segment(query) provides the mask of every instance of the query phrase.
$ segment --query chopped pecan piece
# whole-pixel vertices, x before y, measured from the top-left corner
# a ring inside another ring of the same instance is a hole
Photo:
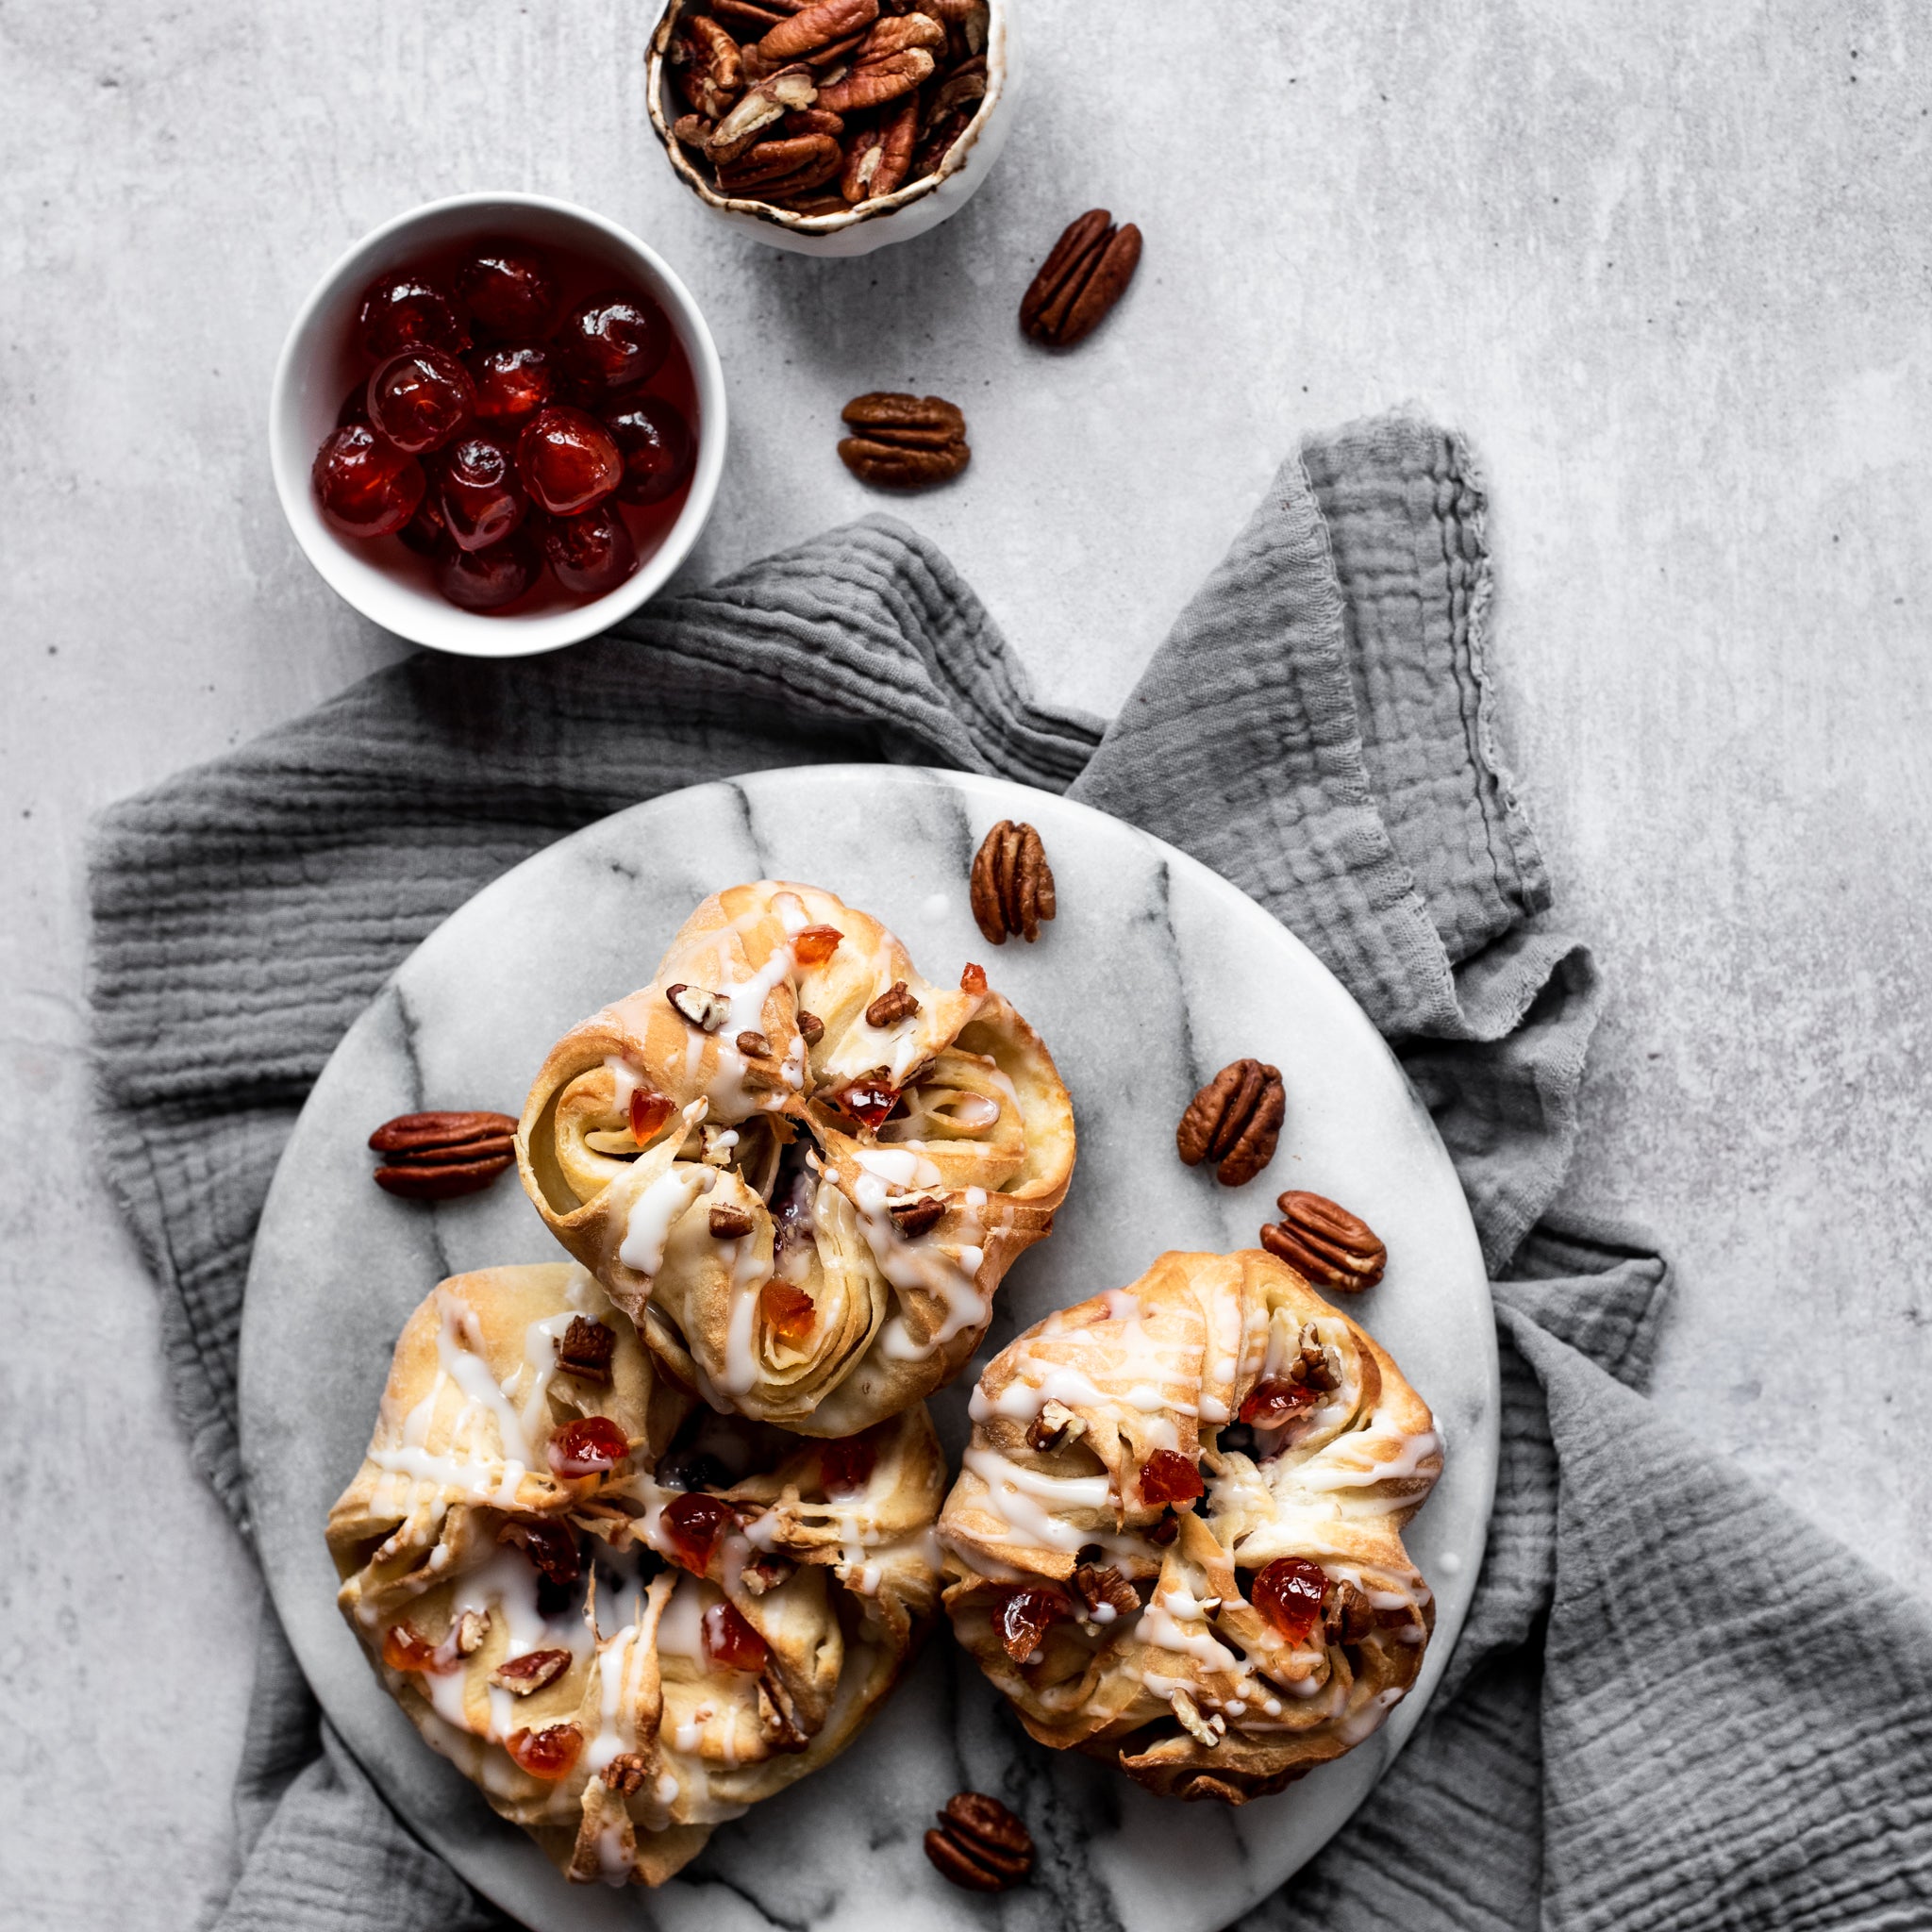
[[[716,1032],[730,1015],[730,1002],[718,993],[676,982],[666,989],[667,1002],[688,1022],[707,1033]]]
[[[385,1191],[407,1198],[441,1200],[482,1191],[512,1164],[516,1122],[506,1114],[485,1111],[428,1111],[395,1117],[370,1135],[371,1149],[389,1158],[375,1170],[375,1179]]]
[[[1323,1626],[1325,1639],[1330,1645],[1357,1643],[1367,1637],[1376,1624],[1375,1613],[1369,1595],[1348,1579],[1337,1579],[1332,1582],[1323,1607]]]
[[[1385,1245],[1361,1220],[1327,1198],[1308,1191],[1289,1191],[1278,1197],[1277,1206],[1284,1219],[1260,1229],[1261,1245],[1318,1286],[1356,1293],[1381,1280],[1388,1257]]]
[[[568,1669],[572,1659],[572,1653],[563,1649],[541,1649],[505,1659],[491,1672],[489,1681],[492,1687],[506,1690],[517,1696],[527,1696],[548,1685]]]
[[[454,1633],[456,1653],[459,1657],[471,1657],[481,1647],[491,1625],[491,1613],[486,1610],[468,1609],[463,1612],[457,1623]]]
[[[1041,924],[1056,918],[1057,904],[1054,879],[1038,831],[1028,824],[1001,821],[989,831],[975,855],[970,875],[970,906],[980,931],[991,944],[1001,945],[1009,935],[1023,936],[1029,944],[1038,939]]]
[[[884,1028],[920,1012],[919,1001],[909,993],[906,980],[895,980],[888,991],[872,1001],[864,1012],[867,1024],[874,1028]]]
[[[998,1800],[982,1793],[968,1791],[956,1794],[938,1814],[939,1827],[924,1834],[925,1855],[944,1877],[960,1888],[988,1892],[1001,1892],[1022,1883],[1033,1870],[1035,1846],[1024,1824]]]
[[[1186,1689],[1175,1689],[1171,1699],[1171,1707],[1183,1728],[1199,1743],[1208,1749],[1216,1748],[1225,1733],[1225,1719],[1218,1712],[1209,1716],[1204,1715],[1191,1693]]]
[[[761,1032],[754,1030],[744,1030],[737,1035],[735,1043],[739,1052],[749,1058],[770,1058],[772,1050],[768,1038]]]
[[[1092,209],[1078,218],[1064,231],[1023,298],[1020,312],[1021,327],[1030,338],[1053,347],[1069,347],[1092,331],[1117,303],[1136,271],[1141,251],[1141,233],[1133,223],[1115,228],[1108,209]]]
[[[798,1723],[795,1704],[775,1673],[768,1670],[758,1679],[757,1687],[757,1706],[760,1734],[770,1748],[780,1753],[796,1753],[808,1749],[811,1739]]]
[[[954,405],[935,397],[921,398],[899,392],[872,392],[854,399],[842,412],[842,420],[856,432],[840,442],[837,452],[849,470],[867,484],[917,489],[948,480],[962,472],[970,460],[964,416]]]
[[[714,1239],[734,1240],[750,1234],[755,1226],[750,1213],[741,1208],[728,1203],[721,1203],[710,1207],[708,1220],[709,1230]]]
[[[642,1787],[648,1769],[645,1758],[637,1752],[625,1752],[613,1757],[604,1767],[599,1775],[608,1790],[621,1795],[631,1795]]]
[[[905,1197],[888,1202],[887,1210],[898,1233],[906,1239],[916,1239],[931,1231],[944,1217],[947,1208],[943,1198],[928,1195]]]
[[[1206,1161],[1216,1166],[1217,1178],[1224,1186],[1241,1186],[1260,1174],[1274,1155],[1285,1112],[1285,1091],[1278,1068],[1245,1058],[1227,1066],[1197,1092],[1184,1113],[1175,1133],[1180,1159],[1191,1167]]]
[[[796,1020],[799,1034],[808,1047],[817,1043],[824,1036],[824,1028],[823,1021],[809,1011],[800,1008],[797,1013]]]
[[[797,1566],[793,1559],[774,1552],[760,1552],[746,1561],[741,1573],[741,1581],[747,1593],[758,1598],[788,1581],[795,1574]]]
[[[1046,1453],[1065,1446],[1087,1433],[1087,1424],[1074,1410],[1056,1399],[1048,1398],[1029,1424],[1025,1433],[1025,1440],[1029,1447],[1040,1453]]]
[[[1141,1601],[1132,1585],[1118,1568],[1112,1565],[1099,1566],[1083,1563],[1076,1567],[1072,1579],[1074,1591],[1091,1613],[1106,1606],[1117,1615],[1133,1614],[1141,1607]]]
[[[608,1386],[612,1380],[611,1367],[617,1338],[615,1332],[604,1323],[575,1315],[564,1336],[555,1341],[557,1366],[562,1372],[582,1380]]]

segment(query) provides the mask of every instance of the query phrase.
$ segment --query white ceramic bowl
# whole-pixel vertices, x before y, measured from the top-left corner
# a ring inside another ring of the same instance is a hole
[[[747,198],[724,196],[705,176],[672,132],[672,125],[686,109],[675,92],[665,56],[672,34],[687,0],[668,0],[646,54],[646,87],[650,119],[675,174],[709,213],[769,244],[793,252],[831,257],[855,257],[923,234],[954,215],[986,180],[1010,131],[1016,83],[1012,25],[1012,0],[989,0],[987,91],[974,116],[936,172],[906,184],[893,194],[859,204],[843,213],[808,217]]]
[[[325,579],[358,611],[411,641],[464,656],[510,657],[551,650],[602,632],[653,596],[688,555],[711,511],[726,447],[726,405],[721,366],[711,334],[685,286],[656,253],[625,229],[581,207],[525,193],[477,193],[426,204],[375,229],[341,257],[313,291],[291,325],[275,371],[269,412],[270,457],[279,500],[299,544]],[[337,536],[321,516],[310,475],[317,449],[335,423],[341,401],[363,366],[353,341],[358,297],[375,275],[459,242],[496,237],[519,240],[599,261],[618,279],[639,285],[660,304],[691,366],[697,400],[695,468],[681,512],[624,584],[603,597],[581,603],[540,599],[533,608],[493,615],[462,610],[441,598],[424,572],[398,565],[394,539],[367,543]]]

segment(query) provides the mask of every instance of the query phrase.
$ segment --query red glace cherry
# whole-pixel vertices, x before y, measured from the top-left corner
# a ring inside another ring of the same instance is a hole
[[[584,1737],[575,1724],[565,1723],[535,1732],[524,1727],[509,1734],[504,1745],[513,1761],[529,1775],[546,1782],[558,1782],[568,1776],[581,1750]]]
[[[1320,1394],[1303,1383],[1278,1379],[1269,1379],[1257,1384],[1241,1406],[1238,1420],[1242,1423],[1266,1428],[1275,1428],[1307,1413],[1320,1403]]]
[[[891,1113],[899,1099],[898,1091],[882,1079],[861,1076],[832,1095],[844,1111],[866,1127],[875,1130]]]
[[[468,371],[452,355],[436,348],[410,348],[388,359],[372,375],[368,387],[368,407],[373,426],[400,449],[419,455],[446,443],[470,417],[475,391]]]
[[[689,479],[694,465],[694,439],[681,412],[662,398],[647,397],[607,411],[603,418],[624,455],[625,479],[618,492],[624,501],[638,505],[650,505],[669,497]]]
[[[390,1626],[384,1632],[381,1644],[382,1660],[392,1670],[408,1673],[428,1673],[437,1670],[437,1648],[406,1620]]]
[[[421,464],[364,425],[352,424],[337,428],[324,441],[313,466],[314,484],[325,519],[339,534],[367,540],[398,531],[409,523],[423,498],[427,483]]]
[[[522,1550],[543,1578],[562,1588],[574,1584],[581,1574],[582,1554],[575,1536],[566,1524],[551,1519],[510,1518],[501,1524],[497,1533],[498,1544]]]
[[[628,1119],[633,1137],[641,1148],[662,1128],[676,1108],[672,1098],[644,1088],[638,1088],[631,1093],[628,1106]]]
[[[518,443],[518,467],[525,489],[536,504],[555,516],[574,516],[592,508],[614,492],[623,478],[623,458],[609,431],[587,412],[569,407],[549,407],[541,409],[524,430]]]
[[[441,463],[438,495],[450,538],[458,548],[468,551],[481,550],[507,538],[522,525],[528,506],[511,455],[502,444],[486,437],[469,436],[457,442]]]
[[[1148,1457],[1140,1473],[1140,1492],[1145,1501],[1158,1504],[1180,1503],[1200,1498],[1205,1492],[1205,1486],[1195,1463],[1174,1451],[1158,1448]]]
[[[412,518],[397,534],[407,547],[424,557],[433,557],[447,536],[447,529],[441,508],[435,490],[426,491]]]
[[[701,1621],[702,1641],[708,1664],[742,1673],[758,1673],[764,1668],[769,1650],[763,1639],[733,1605],[722,1600],[707,1607]]]
[[[469,346],[469,334],[450,295],[433,282],[407,270],[389,273],[371,283],[364,292],[358,308],[358,336],[364,352],[374,359],[382,360],[412,346],[427,346],[457,354]]]
[[[554,1434],[545,1451],[552,1471],[561,1478],[574,1479],[607,1472],[625,1457],[631,1445],[624,1429],[607,1417],[597,1415],[575,1419]]]
[[[648,300],[612,290],[597,295],[573,310],[564,323],[558,340],[567,368],[585,381],[608,391],[631,388],[649,380],[663,363],[670,347],[670,327],[660,309]]]
[[[497,609],[521,596],[536,581],[541,570],[541,557],[525,533],[519,530],[502,541],[478,551],[466,551],[448,541],[436,557],[436,576],[439,591],[453,605],[477,612]]]
[[[816,924],[804,927],[791,937],[791,944],[794,959],[801,966],[813,966],[823,964],[832,957],[842,941],[843,935],[841,930],[827,924]]]
[[[720,1541],[736,1522],[735,1513],[721,1499],[696,1491],[680,1495],[665,1507],[660,1522],[662,1542],[672,1560],[695,1574],[705,1574]]]
[[[521,428],[540,408],[558,398],[559,372],[553,352],[540,344],[491,347],[474,351],[464,360],[475,390],[474,412],[478,425],[508,433]]]
[[[847,1493],[862,1490],[870,1480],[876,1465],[876,1445],[863,1437],[829,1441],[821,1451],[821,1474],[823,1486],[828,1494]]]
[[[543,553],[559,585],[570,594],[589,598],[602,595],[616,588],[632,573],[637,561],[635,545],[626,525],[608,501],[579,516],[557,519],[546,524],[541,532]]]
[[[994,1628],[1007,1654],[1015,1663],[1024,1664],[1031,1657],[1053,1624],[1073,1619],[1074,1612],[1071,1600],[1056,1589],[1027,1588],[1009,1592],[1001,1602],[993,1616]]]
[[[1291,1642],[1300,1642],[1311,1633],[1320,1619],[1328,1578],[1321,1566],[1305,1557],[1293,1557],[1274,1560],[1257,1573],[1250,1589],[1250,1602],[1282,1636]]]
[[[791,1284],[774,1278],[759,1291],[758,1314],[780,1341],[798,1341],[809,1337],[816,1324],[816,1305],[808,1293]]]
[[[456,290],[482,335],[498,339],[545,336],[554,325],[559,291],[557,279],[542,258],[534,251],[513,242],[491,242],[475,249],[458,268],[455,278]]]

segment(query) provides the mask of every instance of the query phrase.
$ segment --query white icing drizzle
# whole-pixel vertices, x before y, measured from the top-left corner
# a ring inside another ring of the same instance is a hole
[[[975,1278],[983,1259],[981,1215],[987,1203],[985,1190],[974,1187],[964,1191],[961,1226],[951,1238],[957,1249],[951,1254],[929,1235],[910,1241],[900,1234],[888,1210],[889,1186],[876,1173],[862,1173],[851,1191],[862,1233],[883,1276],[897,1290],[922,1290],[941,1298],[948,1312],[927,1342],[915,1341],[902,1315],[894,1314],[881,1329],[879,1345],[890,1359],[923,1360],[964,1330],[982,1326],[990,1313],[987,1300],[977,1290]],[[889,1150],[887,1158],[905,1158],[904,1150]]]
[[[728,1394],[742,1395],[755,1386],[758,1377],[758,1365],[754,1345],[756,1320],[760,1291],[773,1275],[770,1262],[762,1253],[755,1231],[729,1243],[731,1280],[726,1333],[725,1364],[720,1386]]]
[[[709,1192],[716,1180],[715,1171],[695,1162],[676,1162],[646,1186],[632,1204],[626,1221],[625,1234],[617,1253],[621,1263],[646,1277],[654,1277],[662,1267],[665,1250],[672,1229],[700,1195]]]
[[[968,1447],[961,1461],[987,1484],[989,1508],[1005,1522],[1011,1534],[1005,1540],[1071,1553],[1092,1541],[1115,1551],[1140,1548],[1138,1539],[1124,1538],[1062,1522],[1053,1510],[1107,1511],[1114,1503],[1109,1479],[1103,1474],[1087,1477],[1055,1477],[1018,1466],[990,1448]]]

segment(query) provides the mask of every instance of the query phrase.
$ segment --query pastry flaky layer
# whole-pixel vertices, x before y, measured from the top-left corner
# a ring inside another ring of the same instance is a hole
[[[923,1405],[848,1441],[823,1443],[701,1407],[665,1377],[627,1317],[580,1266],[564,1262],[483,1270],[444,1281],[414,1313],[401,1335],[365,1461],[330,1513],[327,1539],[342,1580],[339,1604],[389,1689],[430,1744],[473,1778],[500,1815],[526,1828],[572,1879],[657,1885],[695,1857],[715,1825],[824,1764],[848,1743],[897,1677],[937,1602],[939,1553],[932,1533],[945,1466]]]
[[[1433,1622],[1433,1601],[1399,1534],[1441,1472],[1441,1448],[1429,1410],[1376,1342],[1274,1256],[1250,1250],[1227,1256],[1167,1253],[1137,1282],[1055,1314],[1019,1337],[989,1364],[972,1398],[973,1438],[940,1520],[948,1583],[943,1598],[957,1632],[1040,1742],[1108,1757],[1155,1792],[1239,1803],[1273,1790],[1368,1738],[1417,1678]]]
[[[870,916],[810,886],[766,881],[731,888],[703,902],[677,935],[651,984],[578,1024],[553,1048],[530,1091],[516,1141],[523,1183],[549,1228],[629,1315],[670,1374],[714,1407],[816,1436],[847,1436],[915,1403],[958,1373],[989,1325],[995,1289],[1016,1256],[1048,1233],[1074,1168],[1072,1105],[1042,1041],[973,965],[956,991],[924,980],[901,942]]]

